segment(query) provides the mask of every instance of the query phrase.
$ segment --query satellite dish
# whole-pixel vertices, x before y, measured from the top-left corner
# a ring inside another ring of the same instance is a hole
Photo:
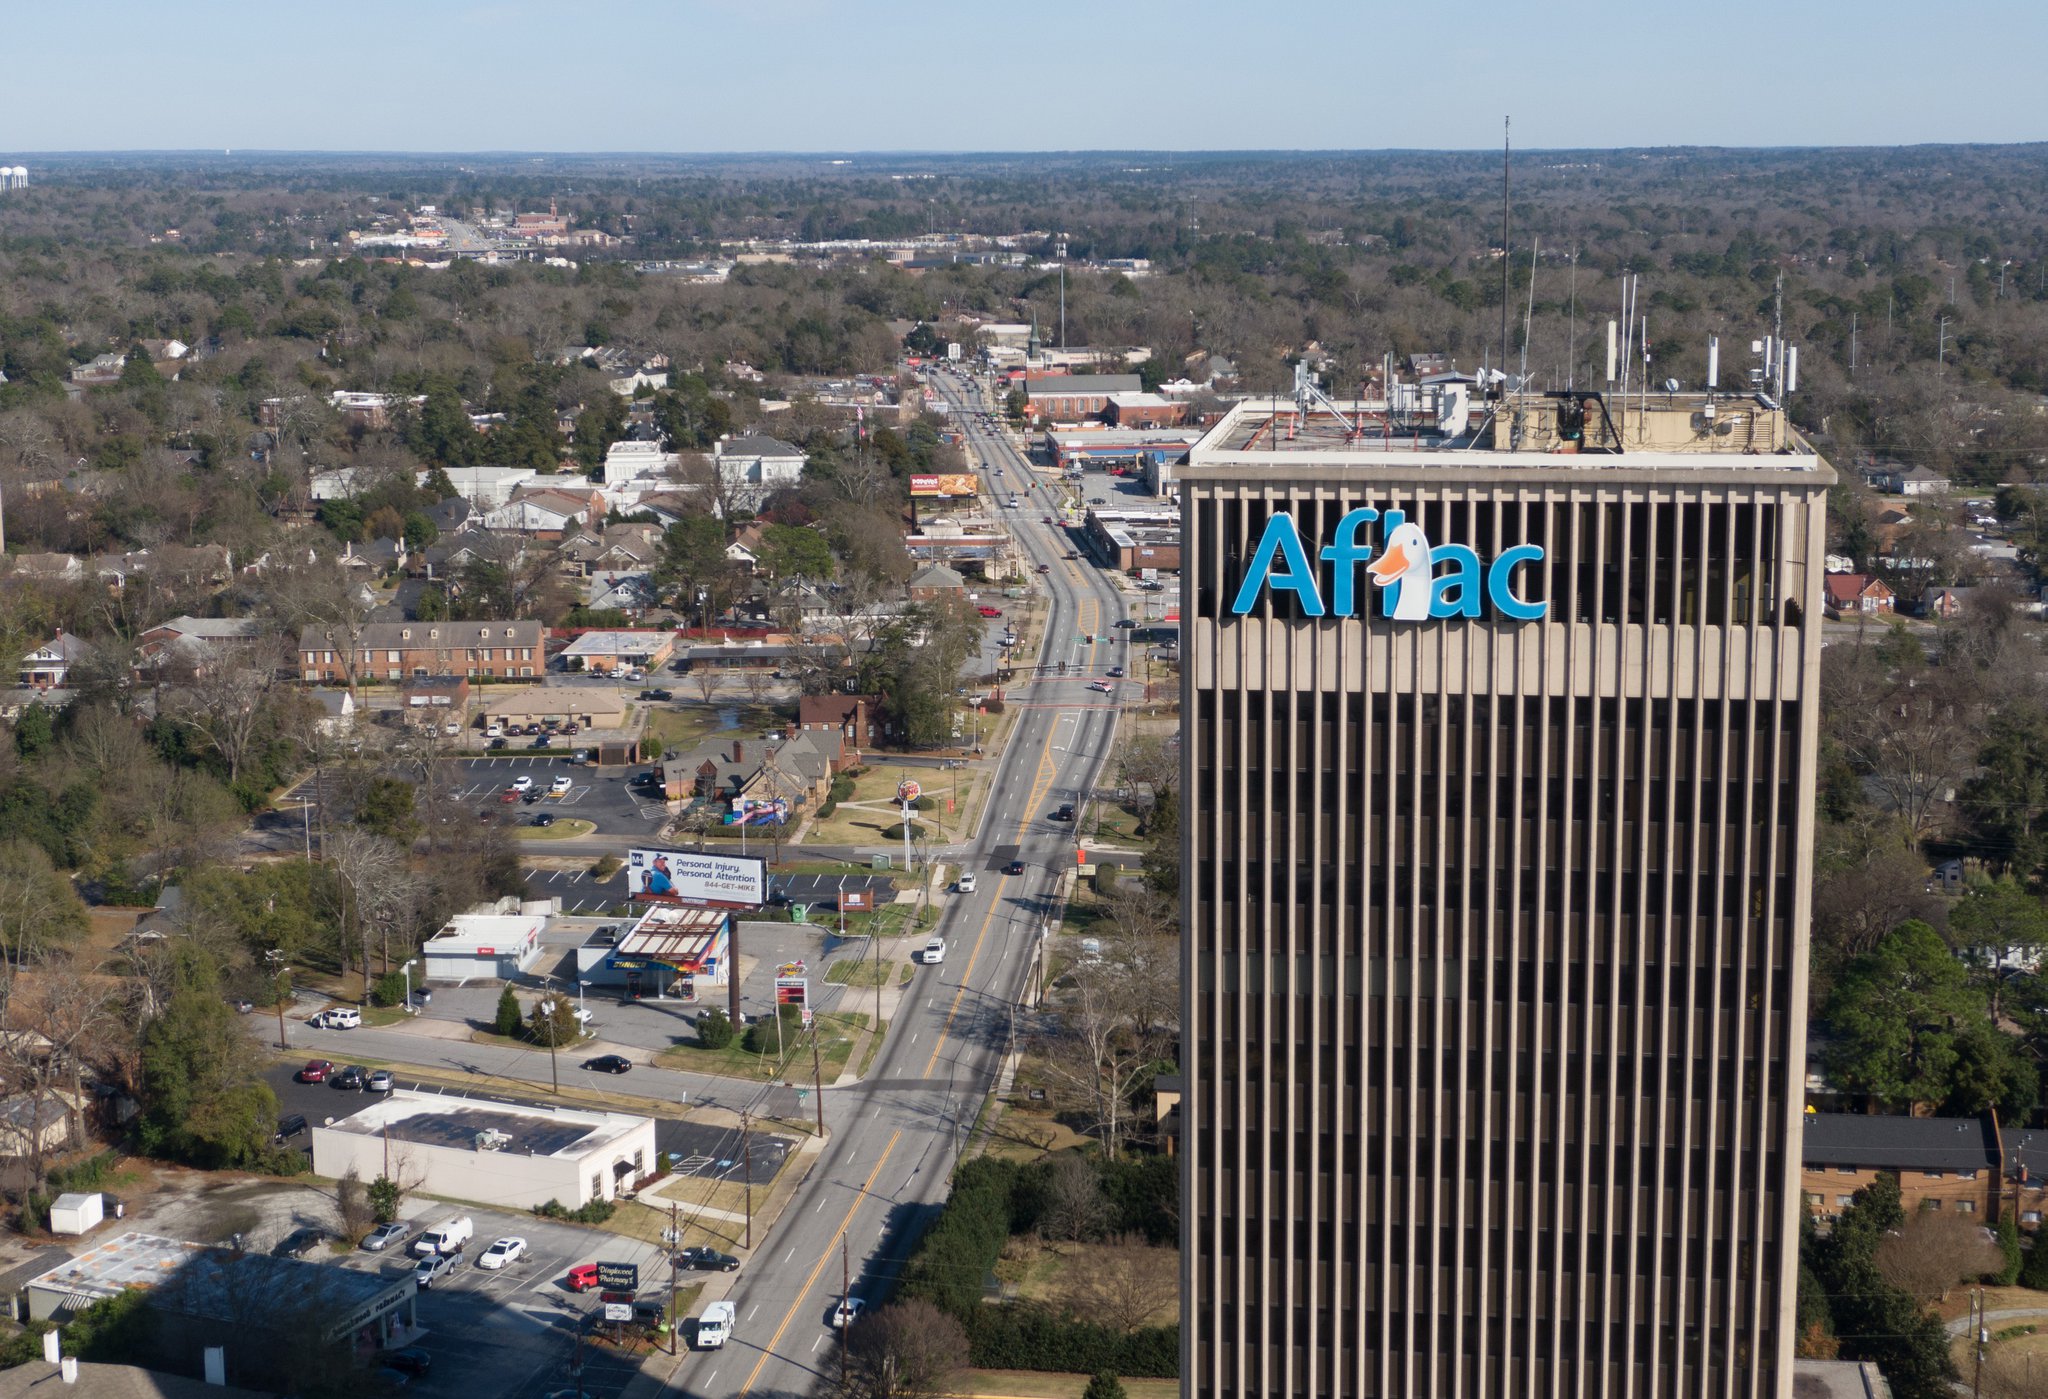
[[[1674,393],[1678,392],[1680,388],[1680,381],[1675,378],[1668,378],[1665,382],[1665,387],[1667,392]]]

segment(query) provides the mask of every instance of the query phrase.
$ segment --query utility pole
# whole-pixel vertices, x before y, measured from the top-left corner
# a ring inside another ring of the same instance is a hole
[[[1852,312],[1850,368],[1850,372],[1853,376],[1857,366],[1857,314]]]
[[[1938,320],[1938,366],[1945,365],[1946,328],[1950,318],[1942,315]]]
[[[843,1311],[850,1300],[850,1264],[847,1240],[842,1232],[842,1295],[839,1332],[841,1368],[840,1381],[842,1388],[846,1386],[848,1366],[847,1336],[852,1318]]]
[[[678,1328],[678,1320],[675,1315],[675,1306],[678,1289],[677,1258],[681,1238],[678,1223],[678,1203],[671,1200],[670,1250],[670,1290],[666,1312],[668,1335],[668,1354],[676,1355],[676,1335]]]
[[[821,1025],[814,1015],[812,1030],[812,1041],[814,1064],[814,1089],[819,1139],[823,1140],[825,1136],[825,1127],[823,1113],[821,1062],[819,1047],[819,1039],[821,1032]]]
[[[288,969],[283,963],[282,950],[272,949],[266,952],[266,957],[272,968],[274,997],[278,1021],[279,1037],[278,1047],[282,1050],[289,1048],[284,1019],[285,997],[285,980],[288,975]]]
[[[750,1114],[742,1110],[742,1142],[741,1151],[744,1187],[745,1235],[742,1246],[751,1250],[751,1189]]]

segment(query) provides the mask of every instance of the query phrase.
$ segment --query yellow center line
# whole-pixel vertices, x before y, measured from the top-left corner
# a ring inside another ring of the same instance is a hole
[[[749,1391],[805,1300],[830,1257],[832,1249],[846,1232],[861,1203],[866,1199],[898,1142],[902,1133],[900,1128],[891,1137],[884,1151],[857,1194],[829,1243],[808,1276],[797,1300],[774,1333],[740,1391],[743,1396]]]
[[[889,1143],[800,1289],[799,1295],[774,1332],[738,1394],[747,1395],[795,1317],[803,1309],[832,1252],[851,1225],[855,1213],[866,1198],[901,1136],[901,1128],[891,1135]],[[999,880],[992,903],[979,928],[959,986],[953,998],[924,1072],[928,1078],[945,1048],[975,965],[997,912],[1002,906],[1004,892],[1012,877],[1005,873]],[[1048,728],[1025,811],[1017,823],[1016,834],[1020,841],[1044,793],[1058,773],[1050,754],[1057,728]],[[1097,609],[1092,598],[1084,601],[1089,613]]]

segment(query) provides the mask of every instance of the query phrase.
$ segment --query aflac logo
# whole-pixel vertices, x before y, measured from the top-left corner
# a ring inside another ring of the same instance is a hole
[[[1517,622],[1542,620],[1548,603],[1527,601],[1515,594],[1513,571],[1522,564],[1540,562],[1546,555],[1541,545],[1525,544],[1509,548],[1484,569],[1474,549],[1458,544],[1432,545],[1422,527],[1407,520],[1404,510],[1361,508],[1346,513],[1338,523],[1334,541],[1320,550],[1319,558],[1333,566],[1327,610],[1314,567],[1291,513],[1275,513],[1268,521],[1230,610],[1240,615],[1253,611],[1265,590],[1294,593],[1305,616],[1357,615],[1356,569],[1363,563],[1374,585],[1382,589],[1382,616],[1399,621],[1481,616],[1483,599],[1502,615]],[[1380,521],[1385,549],[1375,558],[1373,544],[1358,539],[1362,525]]]

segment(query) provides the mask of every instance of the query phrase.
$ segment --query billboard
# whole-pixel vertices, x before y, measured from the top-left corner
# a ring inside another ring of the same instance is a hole
[[[910,479],[910,494],[914,497],[972,497],[978,494],[977,478],[970,474],[913,475]]]
[[[758,907],[766,902],[765,860],[757,857],[635,848],[629,851],[627,866],[627,887],[630,898],[715,907]]]

